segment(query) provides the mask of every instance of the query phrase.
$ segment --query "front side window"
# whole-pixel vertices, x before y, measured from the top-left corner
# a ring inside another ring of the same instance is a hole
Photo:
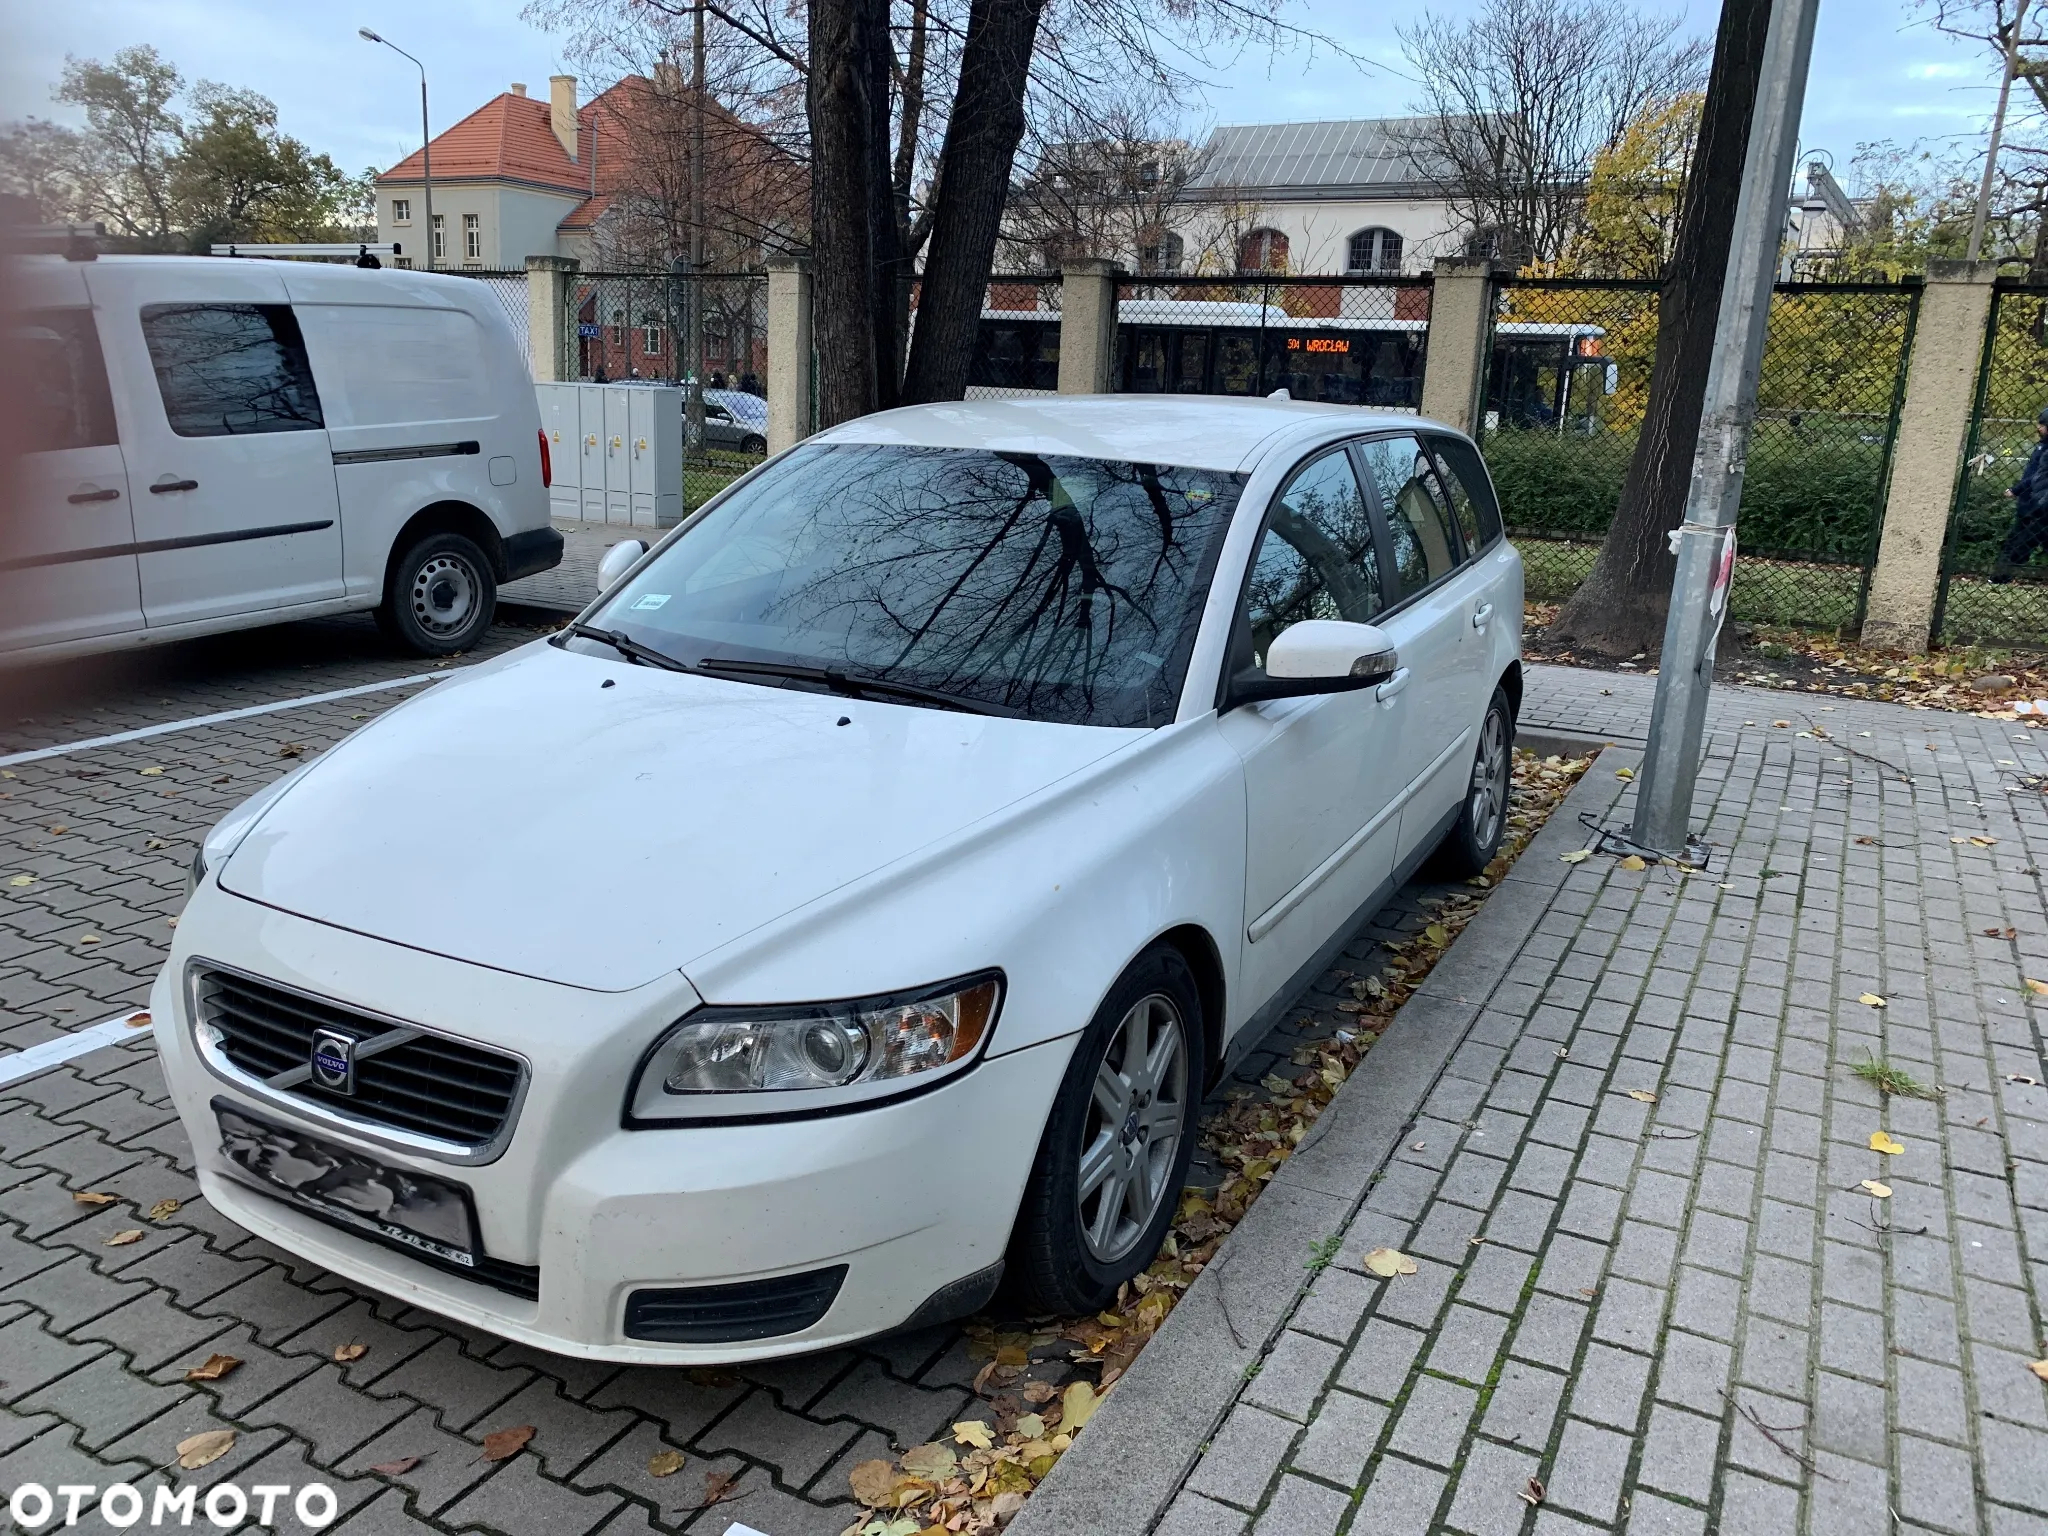
[[[1402,596],[1411,596],[1449,575],[1461,558],[1451,508],[1427,456],[1417,438],[1405,435],[1369,441],[1360,445],[1368,478],[1375,484],[1386,512],[1396,570]]]
[[[814,444],[797,449],[713,508],[607,604],[593,621],[694,666],[711,659],[838,670],[849,676],[937,690],[986,708],[1042,721],[1120,727],[1156,727],[1173,719],[1216,555],[1242,486],[1241,475],[1058,455],[896,445]]]
[[[300,326],[289,304],[169,304],[144,306],[140,321],[169,424],[177,436],[206,437],[322,429],[324,420]]]
[[[109,386],[91,311],[82,307],[33,311],[16,315],[8,329],[10,356],[26,381],[24,396],[28,410],[22,439],[29,452],[50,452],[115,444],[117,437]]]
[[[1256,665],[1262,666],[1270,643],[1283,629],[1302,620],[1325,619],[1372,622],[1386,605],[1371,515],[1344,448],[1331,450],[1296,472],[1275,502],[1248,583],[1242,611]]]

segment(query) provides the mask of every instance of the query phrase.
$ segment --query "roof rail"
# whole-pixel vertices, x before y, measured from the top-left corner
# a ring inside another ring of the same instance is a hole
[[[402,248],[398,243],[356,242],[310,242],[294,243],[224,242],[211,245],[212,256],[236,258],[309,258],[333,260],[352,260],[358,267],[379,268],[384,264],[377,258],[402,256]]]
[[[101,223],[52,223],[14,224],[0,221],[0,245],[10,254],[59,254],[72,261],[91,261],[96,259],[105,230]]]

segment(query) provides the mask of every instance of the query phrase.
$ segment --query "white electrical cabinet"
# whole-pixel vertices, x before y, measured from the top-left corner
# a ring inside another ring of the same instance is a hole
[[[605,524],[654,528],[672,526],[682,517],[683,417],[685,391],[677,387],[540,382],[534,386],[552,459],[551,511],[555,518]]]

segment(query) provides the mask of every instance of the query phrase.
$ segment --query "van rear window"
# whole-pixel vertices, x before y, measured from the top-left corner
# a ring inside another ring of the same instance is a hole
[[[323,429],[321,405],[298,323],[289,305],[249,304],[168,304],[144,306],[141,316],[142,327],[170,427],[180,437],[206,437]]]

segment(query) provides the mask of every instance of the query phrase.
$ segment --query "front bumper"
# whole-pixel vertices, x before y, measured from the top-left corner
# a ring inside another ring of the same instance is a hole
[[[817,1350],[899,1327],[934,1293],[998,1264],[1073,1037],[994,1057],[927,1093],[853,1113],[782,1122],[626,1131],[619,1124],[630,1064],[652,1032],[632,1017],[646,1003],[635,994],[581,994],[329,929],[226,896],[213,888],[198,903],[207,957],[390,1014],[408,991],[419,1018],[426,998],[444,1000],[434,1025],[520,1051],[534,1064],[533,1082],[504,1152],[481,1166],[423,1157],[225,1082],[200,1059],[181,977],[189,955],[175,952],[151,999],[166,1077],[194,1147],[202,1192],[236,1223],[347,1278],[463,1322],[563,1355],[635,1363],[723,1363]],[[505,1265],[538,1267],[538,1298],[531,1301],[419,1259],[251,1187],[221,1152],[214,1100],[355,1149],[388,1165],[460,1183],[473,1193],[484,1253]],[[824,1316],[800,1331],[735,1343],[655,1343],[627,1336],[627,1309],[634,1292],[792,1276],[843,1264],[846,1274]],[[595,1043],[572,1069],[523,1032],[544,1016],[557,1036]],[[320,953],[325,985],[294,960]],[[564,1001],[581,1002],[583,1017],[563,1017]],[[476,1026],[490,1016],[505,1022],[491,1035]]]

